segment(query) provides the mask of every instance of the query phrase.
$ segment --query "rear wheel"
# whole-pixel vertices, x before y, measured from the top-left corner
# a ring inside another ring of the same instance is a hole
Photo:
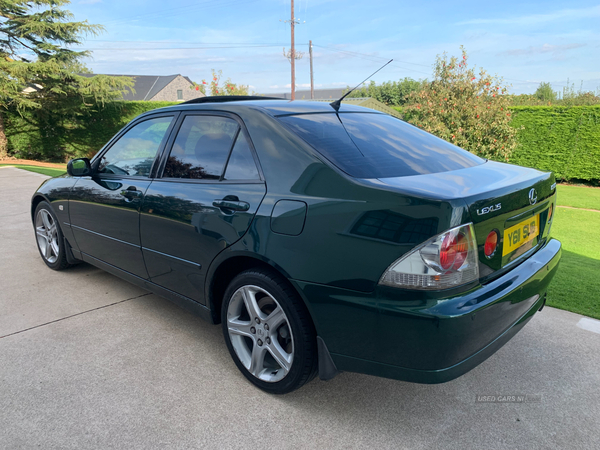
[[[316,341],[314,329],[307,310],[298,295],[286,281],[276,274],[258,270],[248,270],[238,275],[230,284],[225,293],[222,311],[223,331],[227,345],[233,359],[240,370],[253,384],[270,393],[281,394],[293,391],[312,379],[316,375],[317,361]]]
[[[67,261],[62,232],[58,224],[58,221],[48,202],[42,201],[37,205],[34,215],[34,224],[37,246],[41,256],[47,266],[54,270],[61,270],[71,266]]]

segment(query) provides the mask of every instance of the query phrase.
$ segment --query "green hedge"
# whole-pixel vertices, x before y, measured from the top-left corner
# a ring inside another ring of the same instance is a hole
[[[512,115],[511,125],[517,128],[522,128],[518,133],[518,147],[511,155],[510,162],[516,164],[535,168],[546,171],[553,171],[558,179],[565,180],[582,180],[596,182],[600,181],[600,104],[591,106],[515,106],[510,108]],[[402,112],[402,107],[392,107],[397,111]]]
[[[567,107],[555,106],[511,106],[513,127],[520,128],[518,135],[519,145],[510,158],[511,163],[532,167],[542,170],[553,171],[558,179],[568,180],[575,179],[596,182],[600,181],[600,105]],[[63,161],[76,156],[92,156],[119,130],[139,114],[153,109],[176,104],[169,102],[115,102],[84,116],[62,117],[38,111],[21,116],[14,112],[5,112],[5,126],[9,147],[9,153],[17,157],[27,159]]]
[[[15,111],[5,112],[5,130],[8,141],[8,150],[9,154],[18,158],[62,162],[74,157],[93,155],[115,134],[130,121],[138,115],[150,110],[176,104],[172,102],[136,102],[132,101],[108,103],[103,107],[83,115],[75,115],[66,117],[39,110],[28,112],[21,116]]]
[[[544,106],[522,106],[510,108],[513,114],[511,125],[517,128],[523,127],[518,134],[519,145],[510,158],[510,162],[547,171],[553,171],[558,179],[568,180],[575,179],[590,181],[600,181],[600,105],[588,106],[563,107],[557,106],[548,107]]]

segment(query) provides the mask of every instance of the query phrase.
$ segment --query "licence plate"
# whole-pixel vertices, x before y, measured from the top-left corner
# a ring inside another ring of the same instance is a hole
[[[508,254],[534,239],[539,233],[539,215],[535,216],[509,228],[504,230],[503,250],[502,255],[504,256]]]

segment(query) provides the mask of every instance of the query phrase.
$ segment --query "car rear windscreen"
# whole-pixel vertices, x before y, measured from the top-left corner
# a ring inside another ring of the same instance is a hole
[[[337,167],[351,176],[358,178],[382,178],[418,175],[451,171],[483,164],[484,160],[452,144],[392,116],[374,113],[340,113],[339,117],[334,113],[282,116],[278,118],[297,134]]]

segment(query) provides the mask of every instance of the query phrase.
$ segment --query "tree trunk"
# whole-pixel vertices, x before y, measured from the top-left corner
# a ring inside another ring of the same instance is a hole
[[[0,110],[0,160],[7,159],[8,157],[8,143],[5,132],[3,111]]]

